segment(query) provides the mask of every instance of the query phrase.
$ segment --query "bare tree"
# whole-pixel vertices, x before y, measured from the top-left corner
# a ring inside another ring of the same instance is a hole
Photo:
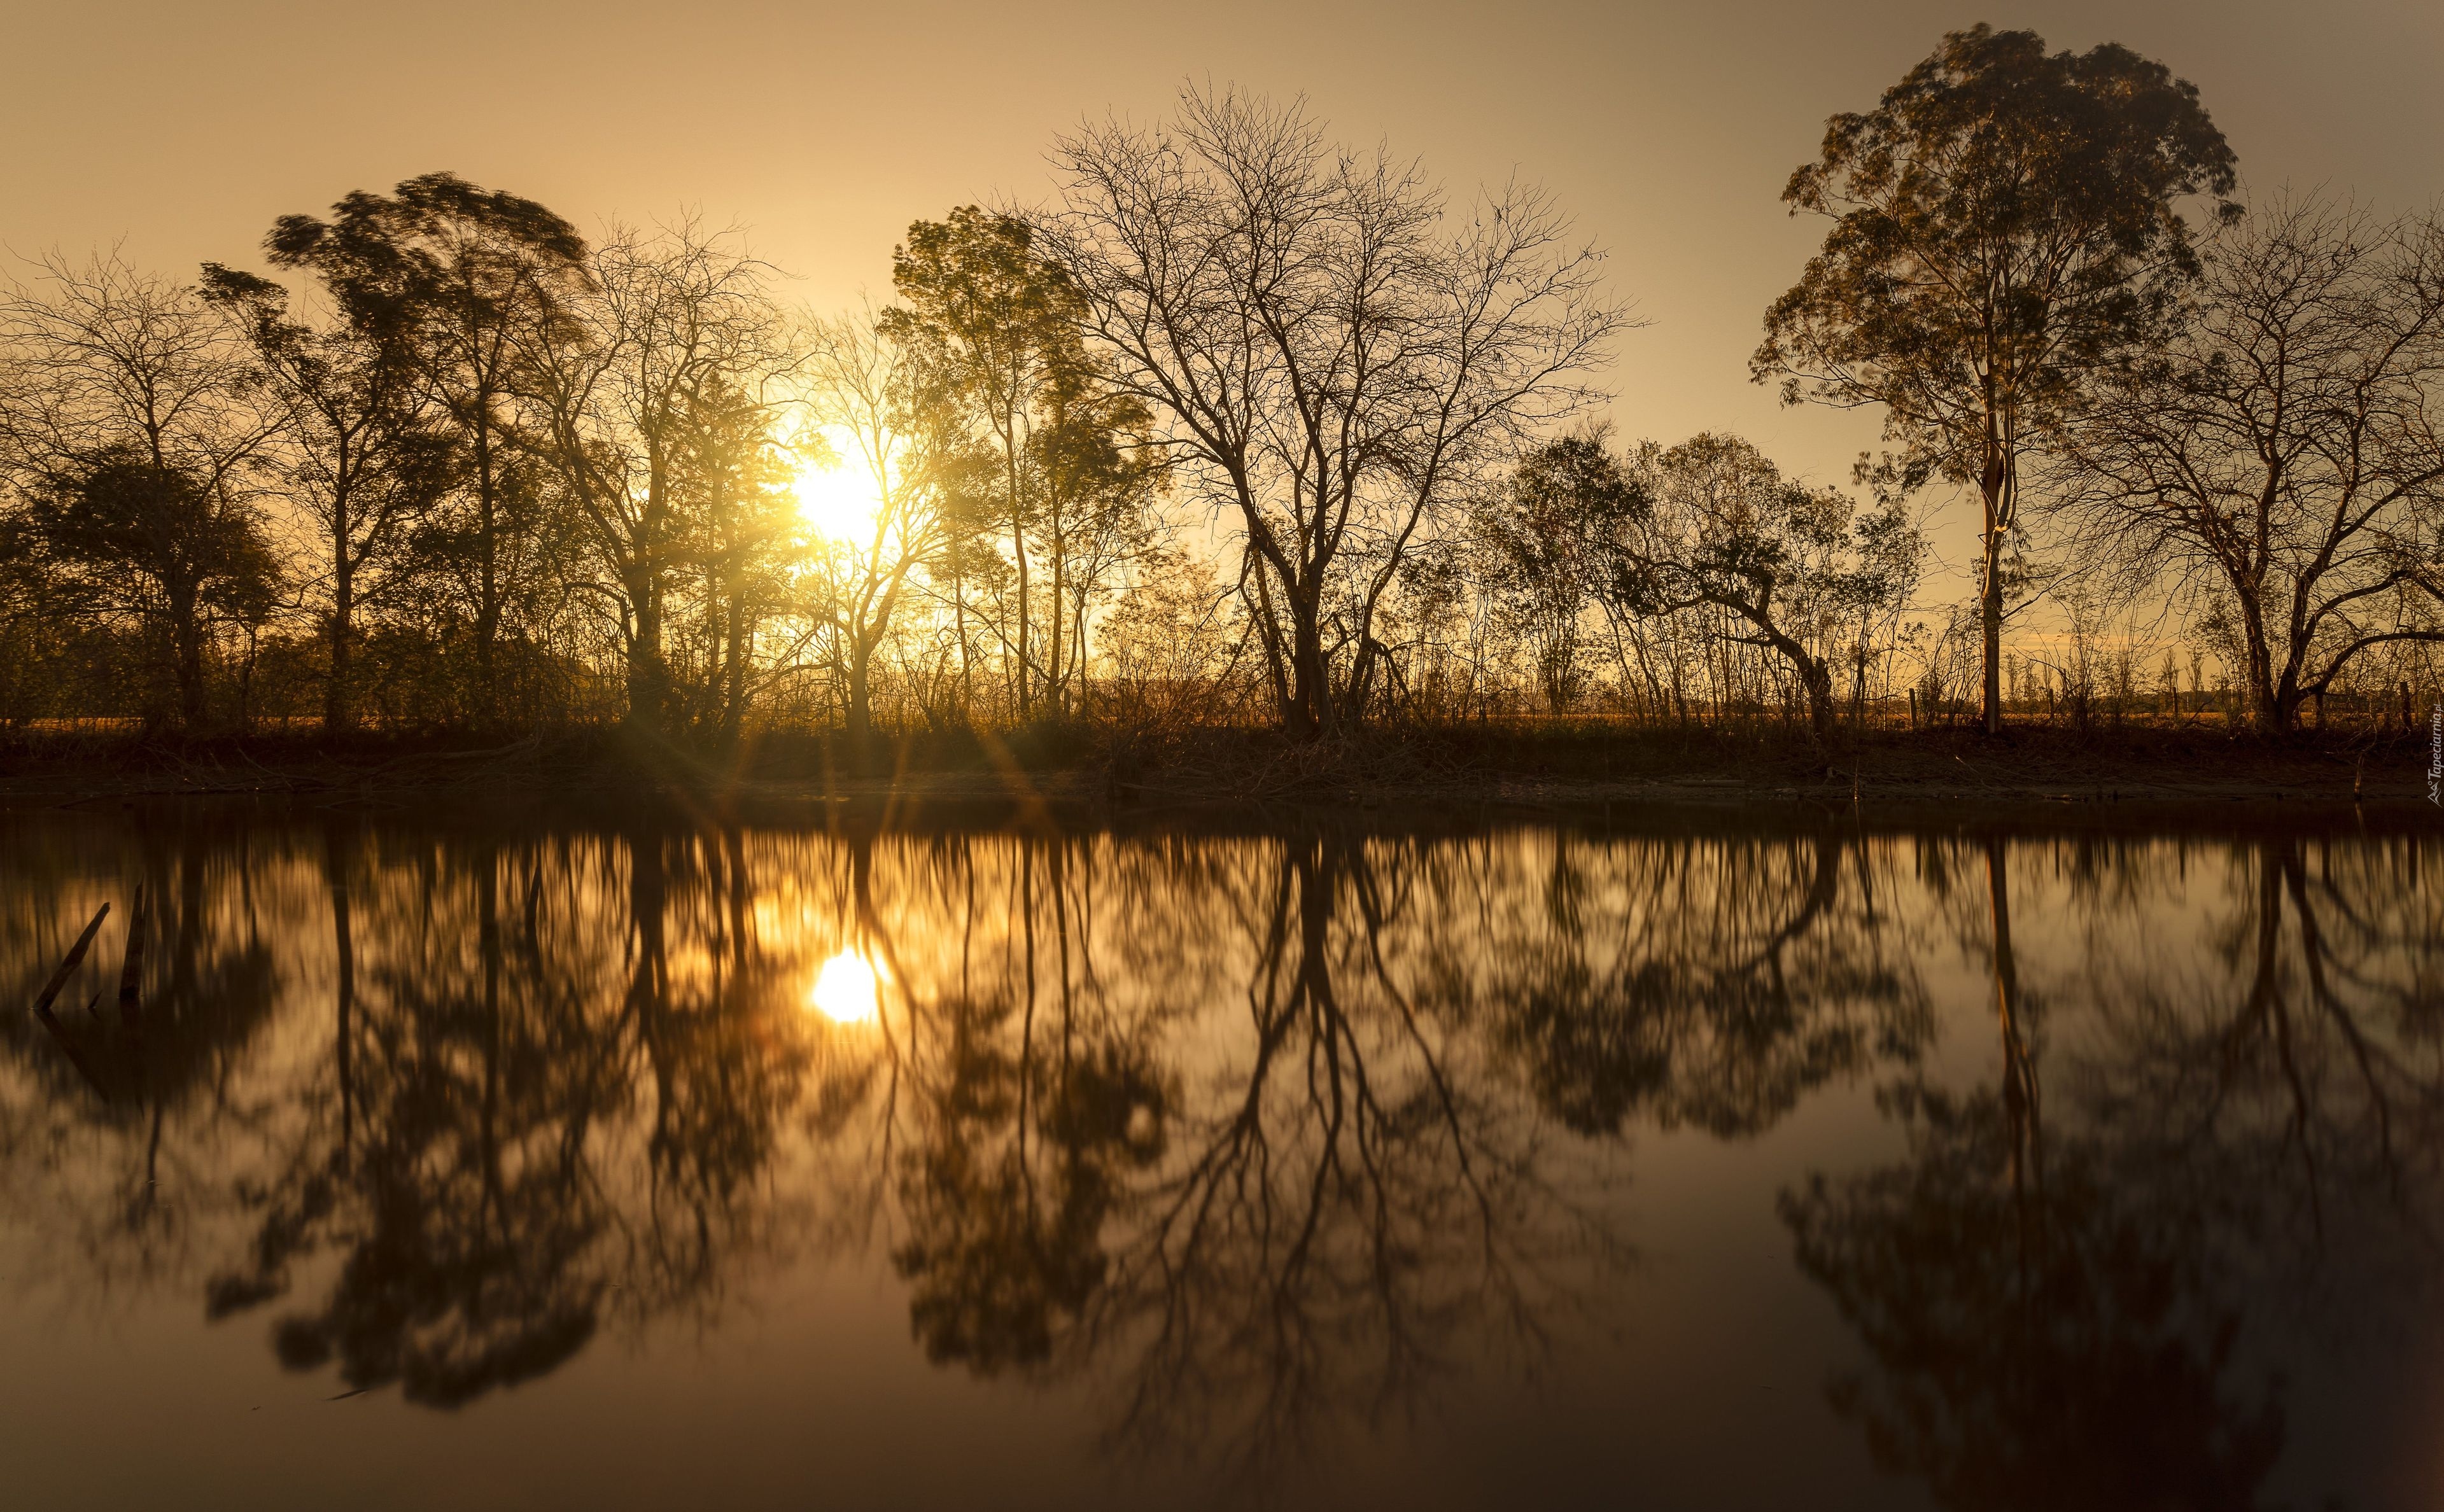
[[[2277,198],[2209,247],[2196,314],[2176,341],[2120,371],[2074,429],[2064,466],[2063,510],[2093,555],[2189,598],[2234,652],[2261,728],[2293,728],[2305,699],[2323,693],[2363,650],[2396,641],[2444,642],[2444,447],[2435,414],[2444,384],[2444,222],[2434,216],[2385,223],[2351,206]]]
[[[1090,125],[1058,140],[1052,154],[1062,196],[1041,219],[1043,248],[1084,297],[1089,336],[1109,357],[1117,384],[1141,400],[1168,431],[1186,485],[1239,525],[1245,589],[1266,651],[1282,725],[1309,739],[1362,718],[1381,652],[1374,618],[1411,548],[1449,507],[1531,433],[1581,411],[1596,397],[1587,381],[1627,316],[1597,285],[1601,253],[1572,240],[1568,223],[1541,191],[1512,183],[1457,217],[1416,164],[1340,149],[1304,105],[1188,89],[1166,126]]]
[[[135,269],[113,250],[78,265],[55,254],[39,263],[35,286],[12,283],[0,293],[0,464],[34,501],[37,530],[102,612],[129,616],[157,628],[173,673],[180,718],[191,729],[206,723],[205,652],[214,610],[232,610],[231,593],[250,598],[273,570],[254,507],[253,466],[281,422],[281,407],[265,403],[242,333],[192,286]]]
[[[605,572],[595,587],[616,611],[626,655],[628,719],[638,729],[661,730],[669,721],[671,690],[663,638],[675,591],[694,550],[693,523],[704,501],[692,490],[691,445],[716,412],[726,425],[741,393],[762,393],[776,411],[784,396],[774,383],[791,365],[779,310],[766,293],[767,267],[738,249],[733,239],[687,221],[649,235],[616,227],[590,258],[593,286],[570,302],[568,321],[534,326],[526,354],[532,399],[553,473],[582,520],[586,545]]]

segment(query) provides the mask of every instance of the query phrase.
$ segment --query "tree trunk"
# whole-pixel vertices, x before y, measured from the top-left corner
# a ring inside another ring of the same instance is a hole
[[[1830,748],[1835,739],[1836,711],[1832,699],[1830,669],[1824,661],[1808,654],[1804,646],[1768,626],[1759,625],[1775,650],[1791,664],[1805,692],[1812,738],[1821,748]]]
[[[722,733],[725,743],[735,743],[742,735],[748,692],[749,651],[751,636],[749,627],[749,614],[742,597],[734,586],[729,596],[727,662],[722,722]]]
[[[203,632],[197,606],[198,590],[191,585],[172,588],[170,599],[176,680],[178,691],[181,727],[189,733],[200,732],[207,723],[208,713],[203,673]]]
[[[662,734],[667,713],[667,691],[660,644],[661,618],[659,605],[651,590],[632,582],[630,589],[635,623],[628,648],[628,725],[642,733]]]
[[[1063,622],[1065,599],[1065,543],[1057,524],[1053,534],[1051,608],[1047,618],[1048,634],[1046,687],[1056,716],[1065,715],[1067,709],[1066,688],[1064,673],[1064,650]]]
[[[1087,653],[1088,641],[1085,618],[1085,599],[1083,594],[1077,597],[1077,607],[1068,621],[1070,636],[1069,644],[1078,703],[1082,708],[1089,693]]]
[[[1292,617],[1292,679],[1289,704],[1285,710],[1285,729],[1294,738],[1304,742],[1321,738],[1331,723],[1330,694],[1326,683],[1326,663],[1321,642],[1320,617],[1315,593],[1294,590],[1284,596]]]
[[[1981,542],[1981,600],[1983,726],[1986,734],[1996,735],[2004,730],[2001,670],[2001,635],[2004,602],[2003,586],[2000,577],[2000,559],[2004,536],[2001,516],[2006,481],[2003,460],[1998,448],[1990,457],[1981,483],[1984,526]]]
[[[849,657],[847,707],[845,712],[846,735],[852,761],[860,769],[863,768],[871,742],[870,673],[872,646],[861,637],[852,639]]]
[[[968,725],[972,723],[970,648],[966,620],[967,615],[964,593],[964,575],[957,567],[956,544],[947,547],[954,603],[954,622],[959,660],[955,698],[959,724]]]
[[[477,543],[479,561],[479,597],[474,629],[477,718],[487,726],[494,722],[498,708],[495,644],[502,616],[497,568],[496,477],[491,444],[489,396],[479,393],[474,439],[478,502]]]
[[[1296,705],[1280,642],[1279,628],[1266,560],[1252,555],[1252,548],[1247,571],[1252,577],[1256,590],[1256,622],[1266,652],[1268,675],[1275,694],[1277,710],[1285,729],[1295,730],[1297,720],[1293,711]]]
[[[2243,631],[2249,664],[2247,671],[2252,721],[2264,734],[2283,734],[2295,725],[2298,697],[2291,673],[2287,672],[2279,683],[2274,673],[2271,652],[2266,636],[2262,614],[2252,595],[2244,588],[2241,597]]]
[[[1017,582],[1017,668],[1018,716],[1023,723],[1028,716],[1031,707],[1030,667],[1031,642],[1030,578],[1018,478],[1014,440],[1009,450],[1009,516]]]
[[[325,737],[347,733],[353,727],[353,712],[349,695],[350,663],[354,601],[352,563],[348,554],[344,517],[334,532],[333,610],[328,626],[328,661],[324,724]]]

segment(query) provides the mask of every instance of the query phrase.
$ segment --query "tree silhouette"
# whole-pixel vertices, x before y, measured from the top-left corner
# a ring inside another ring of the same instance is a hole
[[[1453,232],[1442,195],[1414,164],[1336,149],[1302,100],[1279,104],[1231,91],[1185,91],[1172,122],[1142,130],[1109,121],[1061,138],[1053,154],[1063,200],[1037,223],[1044,251],[1083,300],[1085,334],[1121,391],[1140,400],[1176,448],[1181,481],[1240,527],[1242,596],[1263,649],[1283,729],[1308,739],[1361,719],[1383,667],[1374,621],[1414,543],[1528,434],[1582,411],[1593,396],[1585,382],[1627,317],[1596,285],[1594,250],[1572,244],[1568,223],[1541,192],[1515,184],[1490,195]]]
[[[204,298],[231,311],[245,330],[267,385],[284,413],[280,435],[266,452],[324,540],[328,598],[324,719],[325,732],[348,733],[357,724],[351,672],[361,611],[399,586],[392,570],[408,546],[413,530],[454,481],[457,459],[449,435],[435,425],[424,405],[402,312],[393,305],[351,308],[346,319],[322,327],[292,318],[287,291],[270,281],[208,262],[203,280]]]
[[[391,195],[354,191],[334,205],[328,220],[299,214],[281,216],[265,243],[275,266],[313,269],[355,329],[398,333],[463,452],[467,485],[416,538],[420,552],[460,580],[466,596],[478,723],[497,718],[502,691],[498,655],[502,633],[533,568],[538,507],[532,459],[519,443],[510,412],[526,346],[535,333],[565,320],[568,301],[586,286],[585,244],[569,223],[532,199],[478,187],[445,172],[402,181]]]
[[[2000,730],[2006,543],[2019,527],[2020,466],[2099,367],[2159,335],[2180,287],[2197,269],[2189,229],[2175,207],[2189,195],[2231,192],[2235,159],[2187,82],[2116,44],[2048,55],[2037,34],[1980,26],[1953,34],[1885,94],[1874,111],[1832,117],[1819,159],[1793,172],[1784,201],[1834,222],[1798,284],[1770,306],[1752,373],[1783,379],[1784,400],[1884,407],[1887,436],[1904,444],[1899,481],[1910,486],[1935,476],[1978,488],[1982,506],[1980,590],[1986,730]]]
[[[2385,220],[2348,206],[2274,197],[2208,246],[2194,313],[2175,338],[2100,381],[2067,438],[2053,494],[2085,551],[2124,570],[2126,586],[2141,594],[2195,574],[2213,587],[2194,609],[2266,732],[2296,729],[2303,704],[2335,687],[2371,650],[2444,642],[2434,610],[2444,601],[2444,546],[2435,534],[2444,456],[2424,407],[2444,364],[2444,218]]]
[[[184,1205],[161,1202],[161,1192],[232,1153],[227,1129],[234,1115],[258,1112],[234,1087],[260,1054],[286,982],[274,924],[258,918],[250,898],[231,896],[223,886],[233,870],[226,831],[200,826],[144,834],[113,868],[126,891],[137,968],[120,975],[116,1011],[65,1002],[53,1026],[21,1013],[0,1015],[0,1049],[26,1066],[45,1098],[44,1116],[55,1152],[63,1135],[75,1132],[79,1155],[63,1169],[63,1210],[54,1226],[79,1249],[79,1266],[101,1285],[124,1273],[142,1275],[172,1266],[195,1227]],[[60,953],[60,940],[12,920],[9,971],[22,1004]],[[66,883],[92,885],[72,864],[29,842],[16,847],[25,878],[46,899]]]

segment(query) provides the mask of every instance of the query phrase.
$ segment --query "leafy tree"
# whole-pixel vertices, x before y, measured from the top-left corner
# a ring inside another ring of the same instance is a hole
[[[1072,686],[1085,676],[1094,610],[1117,574],[1152,545],[1160,524],[1153,507],[1169,475],[1165,456],[1150,436],[1151,415],[1136,397],[1105,387],[1081,350],[1048,386],[1044,422],[1030,436],[1028,474],[1051,577],[1045,676],[1057,710],[1066,713],[1072,703]]]
[[[280,217],[266,244],[275,266],[313,269],[332,291],[350,323],[368,329],[399,329],[413,353],[417,371],[466,452],[466,486],[421,540],[467,580],[477,707],[483,719],[499,718],[503,690],[497,652],[536,523],[534,489],[511,417],[524,351],[536,332],[566,318],[567,302],[586,286],[585,244],[570,224],[539,203],[437,172],[406,180],[389,196],[355,191],[335,205],[328,221],[295,214]]]
[[[1627,502],[1606,548],[1611,569],[1601,589],[1625,613],[1647,617],[1681,614],[1708,607],[1727,612],[1740,628],[1732,638],[1769,651],[1787,662],[1805,692],[1814,736],[1826,741],[1833,731],[1832,657],[1842,643],[1862,655],[1871,620],[1905,606],[1914,591],[1924,548],[1919,533],[1897,499],[1862,515],[1839,489],[1812,489],[1788,478],[1750,444],[1734,436],[1702,434],[1669,450],[1649,442],[1605,489],[1624,491]]]
[[[1474,522],[1483,568],[1535,648],[1538,679],[1551,710],[1562,713],[1575,701],[1583,680],[1580,651],[1581,626],[1591,584],[1604,566],[1598,546],[1649,503],[1638,483],[1610,452],[1601,432],[1587,432],[1548,442],[1528,452],[1497,491],[1477,507]]]
[[[62,693],[74,682],[65,665],[71,653],[70,636],[63,632],[65,595],[41,556],[39,539],[23,514],[0,515],[0,731],[13,732],[62,705]]]
[[[927,367],[939,402],[955,407],[982,430],[1002,475],[997,525],[1008,531],[1016,588],[1013,661],[1018,713],[1027,718],[1038,686],[1053,683],[1057,669],[1040,667],[1033,647],[1032,573],[1028,533],[1043,512],[1028,485],[1031,460],[1044,452],[1037,432],[1060,421],[1046,413],[1074,390],[1084,362],[1077,330],[1083,311],[1065,274],[1036,253],[1034,230],[1021,218],[967,206],[954,210],[945,222],[913,222],[906,242],[894,252],[894,286],[905,307],[885,310],[877,328]]]
[[[324,728],[333,734],[353,728],[352,661],[359,614],[388,586],[382,577],[405,552],[413,527],[454,479],[456,457],[449,435],[431,423],[400,326],[386,310],[320,327],[290,318],[288,291],[267,279],[210,263],[204,268],[204,295],[239,317],[286,418],[271,457],[290,504],[312,519],[324,544],[328,595]]]
[[[28,515],[51,562],[67,576],[87,607],[141,622],[161,686],[175,690],[178,720],[190,731],[207,725],[206,656],[215,622],[262,623],[281,567],[259,516],[244,499],[187,473],[155,465],[130,443],[103,450],[80,471],[50,479],[34,496]],[[158,723],[167,711],[157,697],[148,707],[148,722]]]
[[[1885,436],[1903,445],[1897,470],[1910,486],[1936,477],[1979,489],[1985,728],[2001,729],[2000,633],[2006,606],[2006,543],[2019,527],[2021,459],[2058,425],[2101,366],[2158,337],[2197,264],[2190,228],[2176,207],[2187,196],[2232,189],[2235,159],[2189,83],[2117,44],[2048,55],[2039,35],[1980,27],[1951,34],[1869,112],[1832,117],[1819,158],[1792,174],[1784,201],[1834,222],[1799,283],[1768,308],[1752,375],[1782,378],[1784,401],[1885,408]]]

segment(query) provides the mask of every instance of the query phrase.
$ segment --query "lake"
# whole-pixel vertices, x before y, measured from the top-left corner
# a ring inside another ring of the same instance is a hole
[[[103,805],[0,819],[0,1474],[24,1507],[1167,1507],[2193,1508],[2444,1504],[2444,834],[2305,828],[2155,831],[1996,821],[1937,830],[1692,813],[1669,829],[1254,815],[1111,827],[732,825]],[[102,904],[112,907],[46,1023],[27,1010]]]

